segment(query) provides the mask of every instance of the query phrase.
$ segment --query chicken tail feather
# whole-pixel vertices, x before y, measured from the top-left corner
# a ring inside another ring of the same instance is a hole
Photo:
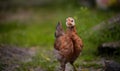
[[[64,35],[64,31],[62,27],[62,25],[59,21],[56,27],[55,36],[56,38],[61,36]]]

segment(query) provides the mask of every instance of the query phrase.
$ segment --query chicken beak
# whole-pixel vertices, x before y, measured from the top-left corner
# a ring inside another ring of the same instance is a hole
[[[68,25],[72,25],[70,21],[67,21]]]

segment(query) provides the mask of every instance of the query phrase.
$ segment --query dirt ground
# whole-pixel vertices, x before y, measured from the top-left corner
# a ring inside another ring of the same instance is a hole
[[[20,67],[20,63],[23,62],[27,62],[32,61],[32,56],[33,58],[36,54],[37,50],[35,47],[27,48],[20,47],[7,45],[0,45],[0,71],[18,71],[16,69]],[[102,69],[101,68],[97,69],[91,68],[93,67],[89,68],[84,68],[80,67],[79,66],[78,71],[102,71]],[[29,71],[44,71],[42,68],[38,67],[34,69],[31,69],[30,67]],[[68,63],[66,66],[66,71],[71,71],[72,67],[72,65],[71,67]],[[96,62],[100,64],[103,62],[103,59],[100,60],[102,61]]]
[[[32,57],[35,56],[36,52],[36,50],[33,46],[33,48],[23,48],[15,46],[5,45],[0,45],[0,71],[17,71],[15,69],[19,67],[21,62],[27,62],[32,61]],[[36,71],[40,71],[39,67],[37,70],[36,68]]]

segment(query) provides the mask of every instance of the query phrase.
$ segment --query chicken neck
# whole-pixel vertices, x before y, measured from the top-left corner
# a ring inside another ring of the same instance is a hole
[[[67,27],[67,31],[65,31],[69,34],[70,33],[71,34],[72,33],[77,34],[76,27],[74,26],[70,27]]]

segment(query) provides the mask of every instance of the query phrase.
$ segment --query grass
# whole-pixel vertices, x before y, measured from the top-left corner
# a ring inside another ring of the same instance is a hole
[[[79,65],[86,67],[92,67],[90,66],[97,67],[101,67],[100,65],[92,63],[84,64],[83,62],[85,61],[90,62],[95,60],[99,60],[99,56],[96,56],[97,52],[97,46],[103,42],[108,41],[114,41],[119,38],[114,35],[110,36],[112,37],[106,37],[110,34],[114,34],[109,32],[108,31],[108,30],[104,32],[104,34],[103,36],[102,33],[103,32],[91,32],[93,31],[91,28],[98,24],[102,21],[106,20],[116,14],[114,13],[116,12],[109,12],[111,11],[105,12],[92,9],[94,10],[92,10],[85,7],[82,7],[73,9],[69,8],[63,9],[62,8],[50,10],[44,9],[31,9],[28,11],[32,11],[32,16],[28,21],[22,22],[19,20],[15,20],[3,22],[0,25],[0,43],[3,44],[14,45],[26,47],[39,46],[37,55],[35,56],[31,62],[23,63],[21,63],[21,67],[16,70],[21,71],[28,71],[28,69],[33,68],[40,67],[48,71],[52,71],[57,67],[58,63],[56,59],[54,57],[52,51],[53,53],[54,36],[55,28],[58,21],[62,21],[64,29],[65,27],[65,18],[69,16],[73,16],[74,17],[76,21],[76,25],[79,36],[83,39],[84,44],[84,48],[82,54],[77,60],[75,63],[75,65],[79,67]],[[120,35],[118,31],[119,31],[118,29],[116,33],[118,37]],[[91,34],[93,35],[88,35]],[[107,32],[107,34],[105,34],[106,33]]]
[[[54,36],[55,28],[57,24],[58,21],[62,21],[63,23],[63,21],[66,17],[70,15],[73,16],[70,14],[71,12],[74,16],[74,12],[72,11],[69,13],[69,10],[62,11],[58,9],[58,10],[51,11],[43,9],[43,10],[40,9],[39,11],[37,10],[31,12],[34,14],[31,18],[34,18],[32,19],[31,19],[26,22],[22,22],[18,20],[13,21],[15,20],[12,21],[12,22],[7,21],[9,22],[4,22],[0,24],[0,33],[1,33],[0,37],[1,41],[0,41],[2,44],[6,44],[6,43],[11,45],[14,44],[12,45],[25,46],[32,46],[37,45],[44,46],[48,45],[47,46],[53,45],[54,40]]]
[[[19,70],[22,71],[22,70],[25,70],[28,71],[29,69],[34,69],[38,67],[42,68],[43,70],[47,70],[47,71],[53,71],[55,68],[57,63],[58,64],[57,60],[54,57],[51,49],[52,47],[51,48],[44,47],[44,48],[42,47],[42,48],[37,48],[38,50],[42,50],[42,51],[38,51],[37,55],[35,57],[33,57],[33,60],[31,62],[27,62],[27,63],[21,63],[21,67],[17,69]],[[46,50],[48,50],[46,51]],[[49,51],[48,51],[49,50]],[[20,70],[21,69],[21,70]]]

